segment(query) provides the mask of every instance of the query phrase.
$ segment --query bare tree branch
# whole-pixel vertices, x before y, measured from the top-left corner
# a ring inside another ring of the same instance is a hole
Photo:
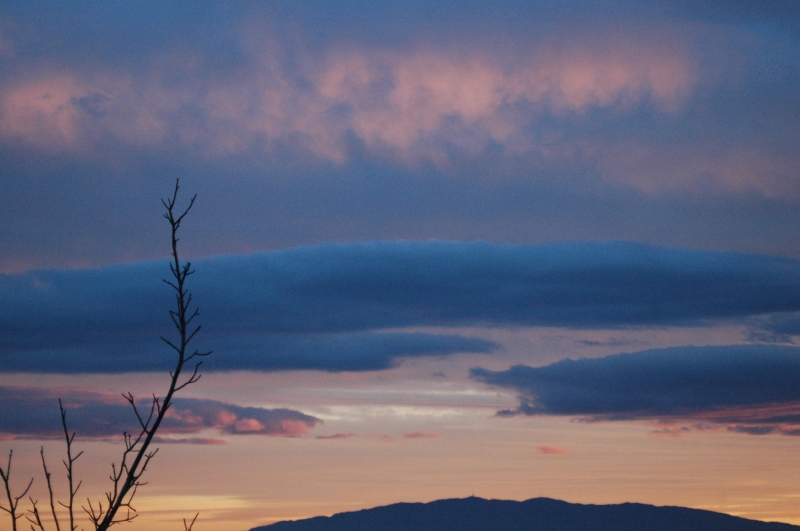
[[[18,496],[13,496],[10,487],[10,481],[13,450],[10,450],[5,471],[0,465],[0,476],[4,484],[8,502],[8,508],[0,505],[0,509],[8,513],[10,516],[12,523],[12,531],[17,531],[17,520],[23,516],[21,515],[17,515],[17,510],[19,502],[28,492],[33,482],[33,477],[30,481],[22,493]]]
[[[163,281],[175,291],[176,307],[168,312],[178,334],[177,340],[161,338],[178,355],[174,367],[170,372],[170,385],[163,399],[153,395],[149,414],[146,419],[140,412],[131,393],[123,395],[131,405],[139,423],[140,430],[136,437],[128,433],[123,434],[125,448],[119,464],[113,463],[110,478],[112,487],[105,497],[105,503],[88,501],[84,510],[97,531],[105,531],[114,525],[133,520],[137,515],[132,503],[138,488],[146,484],[140,480],[150,461],[159,450],[150,450],[154,437],[171,405],[174,394],[199,380],[202,361],[197,361],[188,377],[183,375],[186,363],[194,358],[208,356],[212,352],[188,351],[188,344],[200,330],[200,326],[190,327],[195,317],[199,316],[199,310],[191,307],[192,295],[186,288],[186,279],[195,272],[188,261],[183,263],[179,260],[177,234],[183,220],[193,206],[196,195],[191,198],[187,207],[181,211],[175,209],[180,184],[177,179],[172,197],[161,201],[166,210],[163,217],[170,223],[171,235],[172,259],[170,265],[172,279]],[[189,525],[184,521],[185,530],[190,531],[197,517]]]

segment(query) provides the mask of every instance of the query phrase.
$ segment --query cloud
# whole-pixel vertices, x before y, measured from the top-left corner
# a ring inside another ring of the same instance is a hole
[[[553,446],[544,445],[540,446],[537,446],[537,452],[544,455],[565,455],[569,453],[567,450]]]
[[[500,7],[453,5],[463,15],[452,31],[442,31],[451,17],[438,18],[439,29],[432,29],[424,17],[417,20],[423,32],[409,32],[410,21],[429,8],[421,5],[402,10],[374,4],[350,4],[332,12],[323,5],[305,12],[280,1],[271,6],[223,8],[211,1],[187,18],[184,10],[130,7],[130,18],[113,9],[61,11],[61,16],[44,17],[35,10],[18,9],[10,16],[42,34],[0,79],[0,142],[33,147],[44,153],[71,153],[91,161],[112,159],[118,165],[127,153],[187,155],[204,160],[243,156],[261,162],[286,154],[302,167],[310,161],[342,165],[365,156],[409,168],[451,168],[500,147],[512,157],[528,155],[547,160],[572,159],[581,148],[573,143],[556,145],[541,132],[552,122],[570,121],[598,109],[628,117],[643,107],[667,115],[680,108],[694,88],[696,61],[687,53],[686,38],[680,31],[631,32],[619,27],[588,39],[582,28],[570,27],[571,38],[549,26],[536,11],[510,5],[543,31],[508,31],[519,19]],[[343,22],[366,12],[375,35],[387,35],[380,29],[406,19],[399,42],[376,44],[371,37],[353,29],[365,27],[363,21]],[[493,33],[483,27],[490,18],[504,21]],[[292,31],[276,26],[275,19],[292,20]],[[78,55],[94,58],[89,65],[74,59]]]
[[[800,348],[757,345],[735,345],[707,347],[680,347],[617,355],[596,359],[565,360],[539,368],[517,365],[506,371],[495,372],[479,368],[471,369],[471,377],[477,381],[514,390],[519,393],[520,404],[517,409],[498,412],[501,416],[522,415],[558,415],[582,417],[591,420],[650,420],[665,425],[658,433],[674,435],[685,431],[682,426],[669,425],[677,422],[705,426],[723,426],[732,431],[753,434],[780,433],[790,435],[800,434]]]
[[[201,438],[197,437],[189,438],[172,438],[154,437],[153,442],[160,445],[163,444],[179,444],[202,445],[218,446],[226,444],[225,440],[212,438]]]
[[[513,242],[623,238],[677,245],[797,254],[799,128],[793,118],[800,113],[798,49],[786,3],[716,5],[677,1],[461,2],[344,2],[333,8],[319,1],[299,6],[284,0],[260,3],[178,2],[156,8],[124,2],[109,5],[3,2],[0,7],[0,75],[0,268],[4,271],[117,263],[159,256],[157,199],[176,175],[187,176],[206,204],[199,238],[184,240],[197,256],[280,248],[317,242],[429,237]]]
[[[800,313],[787,313],[767,316],[753,319],[753,327],[750,334],[751,340],[769,343],[794,343],[794,338],[800,335]]]
[[[432,432],[412,431],[414,432],[405,433],[403,436],[404,439],[416,439],[431,438],[435,438],[439,435],[433,432]]]
[[[321,440],[337,440],[346,439],[356,436],[352,433],[338,433],[333,435],[321,436],[317,436],[314,438]]]
[[[93,95],[98,94],[87,88],[68,75],[56,75],[6,90],[0,99],[0,111],[4,119],[0,122],[0,136],[24,139],[31,144],[53,148],[77,147],[81,133],[79,121],[82,111],[88,112],[88,107],[81,103],[91,101]]]
[[[317,369],[333,371],[376,370],[392,367],[405,357],[450,355],[460,352],[490,353],[500,348],[495,342],[457,335],[395,332],[386,330],[425,326],[559,326],[581,328],[666,325],[697,326],[720,320],[800,310],[800,264],[788,259],[757,255],[669,249],[629,243],[526,246],[431,241],[426,243],[388,242],[316,246],[248,255],[221,256],[196,261],[191,289],[201,306],[203,329],[197,341],[217,352],[207,362],[209,370],[256,370]],[[0,354],[3,370],[30,372],[108,372],[164,370],[171,360],[157,337],[171,333],[166,312],[171,304],[169,290],[159,280],[168,274],[164,262],[146,262],[86,270],[44,270],[0,277]]]
[[[304,435],[321,420],[297,411],[283,408],[275,409],[268,409],[257,407],[242,407],[211,400],[191,399],[180,398],[174,400],[174,408],[165,420],[164,425],[167,432],[180,433],[194,432],[208,428],[214,428],[225,434],[232,435],[241,435],[254,434],[293,436]]]
[[[790,74],[796,67],[790,54],[775,52],[796,46],[790,35],[764,31],[763,23],[786,25],[781,8],[698,9],[681,2],[633,4],[626,2],[574,3],[570,17],[546,5],[452,6],[461,14],[452,21],[415,1],[413,10],[355,2],[333,12],[323,6],[304,11],[279,1],[272,6],[223,8],[211,1],[188,17],[176,7],[156,11],[131,6],[129,19],[117,10],[68,10],[50,18],[22,8],[9,15],[42,35],[11,63],[6,78],[0,77],[0,142],[53,154],[71,153],[92,162],[109,159],[118,167],[128,156],[189,157],[196,166],[233,157],[264,167],[279,158],[303,167],[351,164],[365,158],[417,171],[432,167],[454,174],[490,153],[521,171],[591,162],[584,168],[611,185],[629,186],[651,194],[708,188],[743,194],[755,189],[777,199],[794,192],[795,143],[786,144],[794,127],[778,114],[756,140],[746,120],[730,120],[746,107],[748,116],[764,120],[766,101],[789,110],[797,108],[796,79],[788,75],[764,76],[765,61]],[[772,44],[743,55],[738,42],[751,39]],[[277,19],[291,20],[292,31],[275,27]],[[734,12],[752,24],[729,25]],[[73,58],[91,56],[91,68]],[[732,130],[747,138],[727,139]],[[701,112],[704,119],[684,125]],[[646,128],[647,136],[629,132]],[[739,88],[730,95],[731,79]],[[421,15],[429,11],[436,24]]]
[[[265,371],[292,370],[323,370],[331,372],[384,370],[397,366],[402,359],[429,356],[446,356],[461,352],[480,353],[492,353],[501,347],[493,341],[448,334],[401,333],[298,333],[286,334],[278,332],[269,335],[259,334],[222,335],[205,341],[214,351],[213,355],[203,360],[203,369],[210,371],[250,370]],[[93,343],[91,338],[87,338],[87,344],[63,347],[53,344],[43,349],[35,348],[18,350],[21,355],[15,355],[8,351],[0,357],[6,362],[5,369],[10,372],[109,373],[169,370],[175,362],[158,339],[142,340],[121,336],[118,340],[106,339]]]
[[[424,159],[447,165],[448,150],[455,148],[466,154],[477,155],[492,143],[504,145],[511,152],[541,151],[543,147],[524,131],[540,118],[540,113],[560,115],[578,113],[597,107],[636,106],[651,97],[660,107],[673,108],[691,86],[691,74],[684,58],[656,49],[633,49],[596,52],[583,49],[565,51],[558,57],[538,57],[510,67],[497,57],[422,52],[409,56],[388,55],[381,57],[360,52],[338,55],[316,76],[321,103],[314,104],[330,114],[330,109],[340,109],[340,132],[351,132],[371,150],[398,153],[401,160],[411,162]],[[330,146],[344,143],[330,138],[331,133],[314,132],[310,138],[329,138],[319,145]],[[326,123],[303,119],[301,123]]]
[[[36,76],[0,87],[0,138],[12,139],[50,151],[70,150],[100,157],[111,138],[119,145],[152,149],[167,143],[180,150],[199,150],[209,158],[239,155],[255,148],[270,151],[292,144],[322,160],[341,164],[349,160],[351,138],[361,143],[373,156],[409,165],[427,161],[447,168],[452,149],[473,158],[492,144],[502,144],[512,152],[545,152],[528,129],[545,115],[565,116],[595,108],[617,108],[622,113],[649,101],[662,110],[672,110],[683,100],[693,81],[687,58],[664,47],[628,44],[615,49],[578,47],[562,51],[557,57],[532,55],[511,65],[493,52],[414,51],[406,52],[357,48],[331,51],[312,65],[299,64],[305,86],[301,91],[295,74],[282,69],[275,49],[261,50],[247,77],[215,77],[205,69],[192,69],[180,64],[197,61],[194,57],[171,57],[168,62],[186,71],[185,82],[177,86],[166,82],[175,70],[160,68],[149,71],[142,83],[132,71],[98,70],[89,76],[69,71],[43,72]]]
[[[15,387],[0,387],[0,438],[55,439],[63,437],[57,398],[61,398],[66,410],[69,429],[76,432],[80,438],[119,438],[123,432],[138,433],[138,423],[130,405],[120,395],[67,389],[50,389]],[[321,420],[291,409],[269,409],[254,407],[244,407],[211,400],[184,398],[176,398],[159,429],[160,443],[221,444],[221,440],[207,437],[181,437],[181,435],[195,434],[211,429],[226,435],[244,435],[253,434],[277,436],[295,436],[305,434]],[[144,414],[149,410],[149,402],[146,397],[136,403]]]

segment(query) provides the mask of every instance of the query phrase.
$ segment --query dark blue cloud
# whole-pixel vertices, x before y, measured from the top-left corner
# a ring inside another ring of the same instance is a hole
[[[240,257],[221,257],[197,263],[206,269],[197,290],[211,308],[241,308],[242,315],[225,314],[229,329],[244,331],[255,328],[286,332],[322,332],[419,325],[544,325],[587,327],[647,324],[694,324],[701,320],[794,310],[800,302],[800,264],[791,260],[765,256],[668,249],[636,244],[558,244],[538,246],[510,246],[485,243],[431,242],[379,242],[363,244],[327,245]],[[223,278],[225,289],[205,289],[210,278],[216,285]]]
[[[225,371],[240,370],[263,371],[298,370],[323,370],[331,372],[384,370],[397,366],[403,359],[428,356],[446,356],[458,353],[492,353],[500,348],[497,343],[481,339],[445,334],[403,333],[343,333],[214,335],[201,332],[203,346],[215,352],[203,362],[203,371]],[[165,351],[163,342],[155,338],[141,339],[130,335],[94,341],[88,336],[84,344],[63,346],[36,347],[20,350],[9,349],[1,355],[3,371],[11,372],[90,373],[109,373],[151,371],[169,371],[175,363],[171,352]]]
[[[654,420],[679,419],[725,425],[732,431],[755,434],[780,433],[796,435],[800,426],[800,348],[758,345],[679,347],[615,355],[598,359],[563,360],[547,366],[535,368],[522,365],[515,366],[506,371],[494,371],[478,368],[471,369],[471,378],[488,384],[515,390],[519,393],[520,405],[515,411],[501,411],[500,415],[561,415],[613,420],[649,419]]]
[[[665,325],[694,326],[717,320],[800,310],[800,264],[792,260],[769,256],[671,249],[629,243],[522,246],[432,241],[427,243],[385,242],[308,247],[249,255],[221,256],[195,261],[196,274],[191,278],[195,299],[201,304],[202,342],[218,352],[208,366],[217,370],[247,369],[260,370],[302,369],[371,370],[392,367],[401,357],[446,355],[458,352],[491,352],[499,346],[487,341],[450,335],[389,333],[386,329],[427,326],[558,326],[584,328]],[[157,261],[85,270],[44,270],[0,277],[0,355],[4,356],[3,370],[70,372],[162,369],[169,360],[161,357],[157,337],[170,334],[166,312],[171,303],[169,289],[159,280],[168,274],[166,263]]]

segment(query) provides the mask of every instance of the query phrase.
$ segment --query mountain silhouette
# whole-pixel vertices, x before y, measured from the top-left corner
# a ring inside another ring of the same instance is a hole
[[[254,528],[250,531],[800,531],[800,527],[782,523],[770,523],[746,519],[709,511],[677,507],[663,507],[634,503],[626,503],[615,505],[592,505],[574,504],[546,498],[536,498],[525,501],[489,500],[476,497],[441,500],[428,503],[401,503],[353,512],[340,513],[329,517],[322,516],[298,521],[285,521]]]

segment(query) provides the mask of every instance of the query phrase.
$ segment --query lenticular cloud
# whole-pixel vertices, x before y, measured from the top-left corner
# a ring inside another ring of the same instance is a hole
[[[536,246],[431,241],[427,242],[379,242],[308,247],[249,255],[222,256],[196,261],[192,289],[201,306],[204,346],[218,352],[208,363],[208,370],[309,370],[351,371],[388,369],[408,357],[453,355],[461,352],[492,353],[501,345],[460,333],[403,331],[412,327],[551,326],[594,328],[626,326],[700,326],[725,320],[800,310],[800,262],[768,256],[661,248],[636,244],[560,244]],[[110,372],[163,370],[166,362],[158,337],[171,333],[166,313],[171,297],[160,281],[166,270],[166,262],[145,262],[87,270],[50,270],[0,277],[0,355],[4,356],[3,370],[31,372]]]

